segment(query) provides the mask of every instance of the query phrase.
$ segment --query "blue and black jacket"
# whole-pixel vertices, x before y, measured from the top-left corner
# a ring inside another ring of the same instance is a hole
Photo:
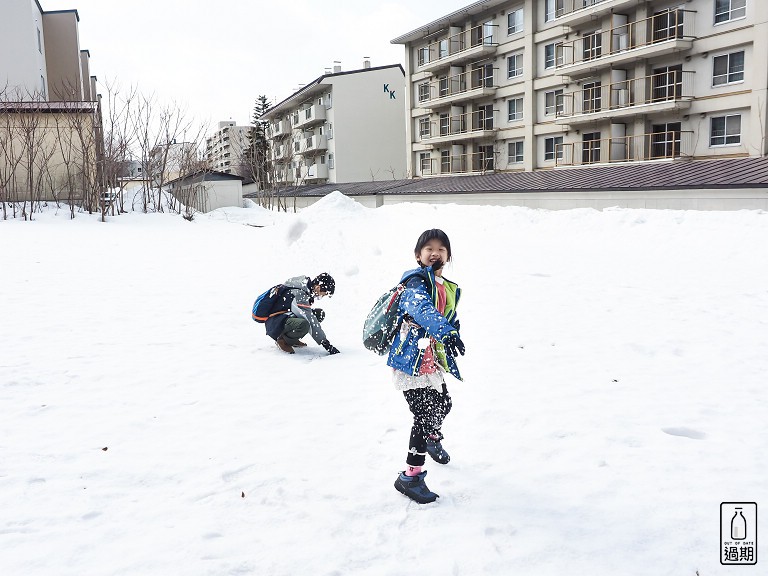
[[[418,347],[418,340],[427,337],[433,337],[437,342],[436,347],[437,359],[444,369],[461,381],[461,377],[455,359],[443,346],[442,342],[451,332],[458,332],[458,321],[456,310],[460,297],[461,291],[457,284],[443,278],[443,283],[446,290],[446,304],[444,316],[436,309],[437,291],[435,276],[431,266],[408,271],[403,274],[401,281],[406,287],[400,298],[398,310],[398,319],[401,323],[401,328],[396,334],[388,358],[387,365],[411,375],[418,375],[423,357],[423,350]]]

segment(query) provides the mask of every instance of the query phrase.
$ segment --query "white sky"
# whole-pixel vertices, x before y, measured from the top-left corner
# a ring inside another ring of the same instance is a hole
[[[324,1],[292,0],[285,2],[253,0],[39,0],[43,10],[78,9],[81,48],[90,50],[92,75],[96,75],[103,93],[105,81],[117,81],[122,88],[135,83],[143,94],[155,93],[163,102],[176,102],[203,123],[232,119],[241,124],[249,124],[256,97],[264,93],[273,104],[280,101],[304,84],[311,82],[340,60],[343,71],[362,68],[364,57],[369,56],[373,66],[404,63],[404,46],[391,44],[390,40],[469,4],[472,0],[328,0]]]

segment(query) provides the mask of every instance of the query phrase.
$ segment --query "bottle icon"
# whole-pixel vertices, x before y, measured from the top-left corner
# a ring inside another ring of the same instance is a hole
[[[746,520],[743,515],[741,507],[737,507],[731,522],[731,536],[733,540],[744,540],[746,537]]]

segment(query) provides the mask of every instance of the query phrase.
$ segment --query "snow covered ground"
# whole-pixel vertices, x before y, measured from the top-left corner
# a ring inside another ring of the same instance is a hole
[[[70,222],[65,211],[36,215],[36,222],[0,221],[0,572],[3,576],[202,575],[532,575],[675,575],[766,574],[768,534],[759,543],[757,566],[720,566],[720,502],[736,501],[768,506],[768,269],[768,214],[761,212],[691,212],[612,209],[550,212],[518,208],[411,205],[366,209],[336,193],[299,214],[274,214],[259,208],[221,210],[188,223],[177,215],[126,214],[103,223],[84,214]],[[466,381],[449,381],[455,406],[444,427],[451,464],[428,463],[427,484],[442,498],[422,507],[396,492],[392,484],[403,467],[410,425],[406,403],[392,387],[384,360],[361,347],[361,322],[375,299],[413,265],[413,245],[424,228],[442,227],[452,239],[454,262],[444,273],[464,289],[459,311],[467,355],[459,360]],[[280,352],[249,315],[255,295],[292,275],[327,272],[337,278],[337,296],[322,302],[328,339],[343,352],[331,357],[313,343],[291,356]]]

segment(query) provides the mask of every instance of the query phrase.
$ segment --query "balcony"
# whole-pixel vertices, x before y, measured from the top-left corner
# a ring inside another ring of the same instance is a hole
[[[320,162],[316,160],[313,164],[301,166],[300,170],[302,182],[309,183],[328,179],[328,165]]]
[[[654,15],[652,17],[583,36],[572,41],[556,45],[555,68],[558,73],[573,76],[590,74],[599,69],[648,58],[655,57],[690,49],[695,38],[694,31],[694,11],[678,9]]]
[[[429,133],[421,135],[421,140],[431,145],[437,145],[450,142],[488,137],[492,137],[495,133],[494,124],[494,111],[490,114],[483,110],[479,110],[474,112],[440,118],[439,122],[430,124]]]
[[[270,132],[269,136],[273,139],[282,139],[290,135],[292,130],[290,122],[286,119],[284,119],[270,124]]]
[[[419,48],[417,52],[417,65],[416,72],[428,72],[454,65],[459,65],[468,61],[476,60],[494,53],[498,44],[498,25],[483,24],[429,44],[425,47]]]
[[[305,138],[303,145],[302,155],[307,156],[312,156],[324,153],[327,149],[327,137],[324,135],[313,135]]]
[[[292,184],[296,181],[295,174],[295,170],[287,167],[276,170],[275,175],[275,184]]]
[[[593,21],[626,6],[636,5],[638,0],[561,0],[560,6],[556,8],[554,20],[549,22],[564,26],[574,26],[589,21]]]
[[[690,157],[693,146],[693,131],[682,131],[674,130],[640,135],[577,142],[563,144],[556,162],[557,166],[574,166],[623,162],[632,162],[658,160],[666,159],[670,160]]]
[[[423,84],[419,86],[418,98],[420,107],[434,108],[477,99],[491,97],[496,93],[497,87],[495,78],[498,70],[489,66],[485,66],[452,76],[442,78],[427,85]]]
[[[324,106],[318,104],[314,104],[310,106],[299,110],[298,115],[294,115],[294,123],[293,127],[299,129],[306,129],[324,123],[326,120],[326,110]]]
[[[494,172],[494,159],[492,155],[488,157],[482,152],[467,154],[452,156],[442,156],[439,158],[424,158],[420,163],[421,176],[425,177],[434,176],[466,174],[481,174]]]
[[[563,125],[575,125],[592,122],[608,118],[614,119],[642,114],[653,114],[689,108],[693,97],[694,72],[675,69],[644,77],[617,82],[606,85],[585,85],[582,90],[564,95],[562,110],[558,111],[556,123]]]
[[[279,163],[283,163],[289,160],[291,156],[290,149],[289,145],[277,145],[272,148],[273,158],[275,162]]]

